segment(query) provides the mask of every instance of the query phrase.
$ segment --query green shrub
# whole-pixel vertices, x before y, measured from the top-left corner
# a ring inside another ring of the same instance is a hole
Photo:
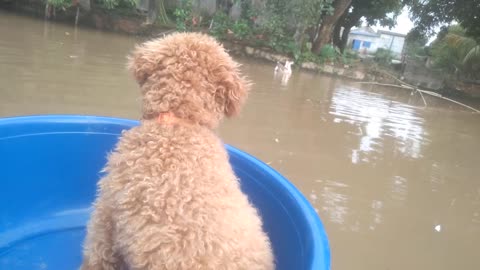
[[[386,66],[391,64],[393,58],[393,54],[390,50],[382,48],[380,48],[375,52],[374,59],[378,64]]]
[[[176,25],[176,29],[179,31],[186,31],[191,30],[193,17],[192,16],[192,0],[182,0],[179,6],[175,9],[174,13]]]
[[[252,28],[248,25],[248,21],[244,20],[245,19],[241,19],[234,23],[233,23],[231,31],[232,30],[233,32],[235,37],[241,39],[245,39],[250,37],[253,33]]]
[[[214,36],[218,38],[223,38],[227,35],[227,30],[231,28],[232,26],[232,22],[227,14],[221,11],[215,13],[214,17],[211,19],[213,20],[211,30],[210,28],[210,33]]]
[[[335,61],[337,56],[337,52],[334,46],[327,44],[321,48],[320,53],[319,55],[321,60],[326,61],[334,62]]]
[[[135,7],[136,3],[136,0],[97,0],[94,2],[96,2],[101,6],[107,9],[113,9],[121,7],[126,8],[131,8]],[[66,1],[71,2],[73,1],[65,0],[48,0],[51,1]]]
[[[342,63],[348,65],[352,64],[355,60],[359,58],[357,52],[356,52],[352,50],[345,50],[340,56],[339,58],[341,59]]]

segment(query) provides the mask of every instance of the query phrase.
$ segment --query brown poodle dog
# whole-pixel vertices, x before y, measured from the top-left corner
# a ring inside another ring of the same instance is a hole
[[[142,89],[143,115],[141,125],[124,132],[105,169],[108,174],[99,183],[99,193],[88,229],[84,252],[83,270],[112,270],[116,269],[143,270],[247,269],[252,270],[274,269],[274,260],[269,238],[262,229],[262,222],[256,210],[241,191],[239,183],[229,163],[228,156],[221,141],[213,131],[225,114],[229,117],[238,114],[247,95],[249,84],[241,77],[237,65],[214,39],[202,34],[191,34],[181,33],[147,42],[137,47],[128,65]]]

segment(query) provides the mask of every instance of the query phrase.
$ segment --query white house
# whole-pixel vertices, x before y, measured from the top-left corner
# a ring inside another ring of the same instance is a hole
[[[369,27],[361,27],[352,30],[349,35],[347,47],[364,54],[372,54],[376,52],[378,48],[383,48],[389,50],[394,54],[395,58],[400,59],[402,54],[405,40],[405,35],[398,33],[387,31],[382,30],[376,31]]]
[[[351,48],[353,50],[358,51],[361,53],[365,53],[371,54],[376,52],[378,45],[378,40],[379,36],[372,28],[368,27],[362,27],[351,30],[347,43],[347,47]]]

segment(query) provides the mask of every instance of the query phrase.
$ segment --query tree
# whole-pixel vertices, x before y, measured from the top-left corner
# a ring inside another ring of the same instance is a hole
[[[311,45],[306,42],[308,40],[312,41],[311,36],[318,26],[325,14],[333,13],[332,0],[268,0],[266,2],[265,9],[258,11],[258,19],[256,23],[261,29],[262,34],[268,41],[269,46],[275,50],[284,51],[288,51],[294,54],[298,54],[306,50],[311,51]]]
[[[408,0],[408,4],[410,7],[410,14],[418,31],[428,36],[432,35],[436,27],[446,24],[448,25],[455,21],[459,23],[465,30],[465,34],[479,41],[480,39],[480,0],[458,0],[454,1],[450,0]]]
[[[322,18],[320,26],[317,30],[313,39],[313,44],[312,51],[315,53],[319,53],[322,47],[327,44],[331,42],[333,30],[336,23],[347,10],[350,6],[352,0],[334,0],[332,5],[334,9],[333,13]]]
[[[333,12],[333,8],[330,0],[299,0],[295,1],[292,1],[292,6],[291,10],[296,24],[296,31],[294,37],[297,44],[301,46],[304,42],[305,34],[306,30],[316,27],[324,14],[328,14]]]
[[[405,41],[405,50],[407,55],[413,57],[425,57],[427,53],[426,51],[426,47],[425,46],[428,41],[428,39],[416,29],[414,28],[414,29],[410,30],[406,36]]]
[[[435,66],[445,71],[450,74],[454,74],[458,78],[480,79],[480,44],[472,38],[469,38],[466,34],[466,30],[458,25],[454,25],[441,32],[431,46],[432,58]]]
[[[414,28],[409,31],[406,36],[405,41],[408,44],[413,44],[413,43],[417,44],[421,46],[425,46],[428,41],[428,40],[423,34],[418,31],[418,29]]]
[[[94,0],[91,2],[95,2],[101,6],[102,6],[107,9],[113,9],[119,7],[134,7],[136,4],[136,0]],[[59,0],[54,0],[57,1]]]
[[[166,13],[165,8],[165,0],[128,0],[131,1],[136,2],[137,9],[142,11],[146,13],[146,20],[145,25],[153,24],[156,20],[162,24],[166,25],[170,23],[170,21]],[[180,5],[184,5],[183,1],[177,4]]]
[[[339,20],[335,26],[334,33],[334,43],[342,52],[346,45],[351,28],[360,24],[362,18],[366,21],[368,25],[374,25],[379,24],[382,26],[386,26],[393,27],[396,22],[396,18],[400,13],[405,4],[403,0],[352,0],[351,6],[348,10]]]
[[[342,53],[346,46],[346,45],[350,31],[354,26],[358,26],[363,15],[359,12],[359,9],[354,8],[350,8],[350,11],[344,13],[335,25],[333,32],[333,43],[339,48]]]

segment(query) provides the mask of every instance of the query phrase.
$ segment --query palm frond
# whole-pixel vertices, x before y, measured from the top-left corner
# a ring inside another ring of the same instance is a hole
[[[466,55],[463,60],[463,64],[466,65],[471,63],[475,61],[478,62],[480,62],[480,45],[476,45],[478,46],[474,46]]]
[[[463,59],[477,44],[475,40],[471,38],[459,35],[460,34],[452,33],[448,33],[444,38],[446,45],[453,49],[458,56]]]

